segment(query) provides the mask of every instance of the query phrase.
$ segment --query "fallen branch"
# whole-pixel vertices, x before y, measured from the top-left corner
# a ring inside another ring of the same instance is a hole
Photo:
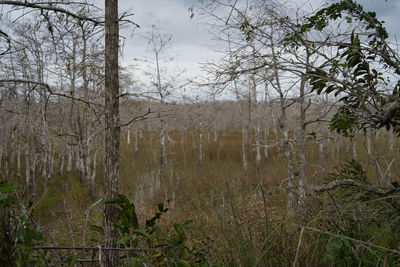
[[[79,247],[55,246],[39,246],[37,247],[33,247],[33,249],[37,250],[41,249],[46,250],[100,250],[119,251],[134,251],[143,252],[152,251],[156,251],[156,249],[149,248],[145,249],[146,248],[103,248],[99,246],[97,247]]]
[[[391,249],[378,245],[368,242],[356,239],[349,237],[328,232],[318,229],[306,226],[298,225],[296,223],[296,226],[300,227],[303,229],[305,229],[323,234],[334,237],[340,239],[348,240],[354,242],[358,243],[371,247],[378,249],[384,250],[392,253],[399,254],[400,254],[400,252],[399,250]]]
[[[350,187],[348,186],[356,187],[368,192],[372,192],[378,195],[382,196],[386,196],[393,193],[400,192],[400,188],[395,188],[385,189],[373,187],[373,186],[365,182],[360,181],[351,179],[343,179],[339,180],[336,180],[322,186],[315,186],[312,191],[318,192],[322,192],[329,191],[335,189],[339,187]]]

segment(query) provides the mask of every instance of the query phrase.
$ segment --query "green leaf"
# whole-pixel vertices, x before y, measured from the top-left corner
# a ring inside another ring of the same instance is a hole
[[[325,93],[329,94],[330,93],[335,89],[334,85],[330,85],[326,88]]]
[[[128,241],[130,240],[130,236],[128,235],[124,235],[122,238],[117,241],[117,244],[124,244]]]
[[[129,200],[126,196],[122,194],[118,194],[118,196],[117,194],[118,198],[120,201],[121,202],[129,205],[130,204],[131,204]]]
[[[136,212],[135,211],[134,205],[133,208],[130,209],[129,214],[130,218],[129,220],[130,224],[134,229],[138,229],[139,227],[139,223]]]
[[[7,194],[2,194],[1,192],[0,197],[0,201],[2,201],[8,198],[10,196]]]
[[[174,266],[179,267],[190,267],[190,265],[186,260],[178,259],[174,262]]]
[[[6,193],[10,193],[13,192],[14,188],[11,184],[4,184],[0,183],[0,192]]]
[[[164,211],[164,203],[159,203],[158,206],[159,211],[162,212]]]
[[[102,234],[104,234],[104,229],[100,226],[94,225],[90,225],[89,228],[90,229],[94,231],[98,232]]]
[[[186,236],[185,231],[182,225],[176,223],[175,222],[174,227],[180,238],[180,242],[182,242],[186,241]]]
[[[135,229],[133,232],[143,236],[150,240],[152,240],[151,234],[150,236],[145,230],[141,229]]]
[[[361,62],[361,56],[358,54],[353,55],[355,56],[351,56],[351,57],[348,61],[349,68],[350,66],[351,68],[355,66]]]
[[[140,263],[138,259],[136,258],[131,258],[127,260],[127,266],[132,267],[137,267],[141,266],[138,264]]]
[[[154,258],[156,258],[162,256],[162,253],[159,251],[154,251],[151,253],[151,257]]]
[[[69,262],[69,266],[71,267],[75,265],[77,263],[78,257],[77,255],[73,255],[72,257],[71,255],[71,258]]]
[[[116,204],[120,202],[120,199],[118,198],[110,198],[112,199],[107,199],[102,202],[105,204]]]

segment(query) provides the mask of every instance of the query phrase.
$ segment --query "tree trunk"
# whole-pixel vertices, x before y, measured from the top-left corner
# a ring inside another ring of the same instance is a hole
[[[357,159],[357,155],[356,140],[356,136],[354,136],[352,142],[352,146],[353,158],[356,159]]]
[[[268,104],[269,99],[268,82],[266,75],[264,78],[264,83],[265,97],[264,101],[265,109],[265,115],[266,119],[264,121],[264,143],[263,141],[264,147],[264,158],[266,163],[268,163],[268,148],[269,128],[269,121],[268,117],[271,112],[272,114],[272,109],[268,107],[270,106]]]
[[[65,155],[64,151],[59,152],[61,153],[60,166],[60,170],[59,168],[60,174],[63,174],[64,168]]]
[[[287,200],[287,210],[293,210],[297,204],[296,201],[294,191],[295,190],[294,185],[294,173],[293,166],[292,153],[289,142],[288,134],[287,119],[285,103],[285,94],[281,87],[279,71],[278,64],[275,54],[275,49],[273,35],[273,25],[271,25],[271,50],[274,61],[274,68],[273,68],[276,85],[277,90],[279,95],[280,103],[281,114],[279,122],[281,130],[284,136],[283,144],[283,148],[285,153],[285,157],[287,162],[287,169],[288,175],[287,179],[288,183],[287,187],[288,191]],[[278,138],[277,131],[276,133],[276,138]]]
[[[203,133],[202,124],[200,120],[199,136],[199,165],[200,169],[202,167],[203,159]]]
[[[73,153],[71,146],[72,145],[67,145],[68,154],[67,157],[67,172],[71,172],[72,170]]]
[[[2,165],[3,151],[3,147],[0,143],[0,173],[2,170]]]
[[[120,140],[119,113],[119,98],[118,55],[119,30],[118,19],[118,0],[105,0],[105,92],[105,162],[104,185],[104,199],[114,198],[118,195],[119,173]],[[114,204],[106,204],[104,207],[103,221],[104,235],[104,247],[111,248],[116,247],[117,237],[118,233],[117,229],[114,225],[118,222],[119,218],[117,208]],[[102,265],[105,267],[117,266],[118,255],[118,251],[105,250],[102,260]]]
[[[164,180],[166,172],[166,158],[165,139],[165,133],[164,124],[163,120],[160,120],[160,161],[160,181],[165,182]]]
[[[340,154],[340,145],[341,139],[340,135],[337,134],[335,139],[336,149],[336,164],[339,164]]]
[[[242,162],[242,168],[244,172],[247,172],[248,168],[248,166],[246,156],[246,151],[247,153],[246,146],[246,131],[243,127],[242,130]]]
[[[251,84],[253,99],[254,103],[255,123],[254,132],[255,130],[255,143],[256,147],[255,148],[256,152],[255,165],[257,173],[260,171],[261,158],[260,143],[260,133],[259,135],[260,129],[259,131],[260,125],[260,121],[258,108],[257,91],[257,85],[256,81],[255,74],[251,74]]]
[[[298,138],[299,160],[298,167],[299,173],[298,190],[299,192],[298,203],[301,207],[305,203],[308,183],[305,169],[306,165],[306,120],[305,122],[306,117],[305,96],[305,77],[303,77],[301,81],[300,88],[300,99],[299,97],[300,107],[299,129]]]
[[[218,133],[215,127],[214,130],[213,135],[214,143],[217,143],[218,139]]]
[[[181,131],[181,147],[182,151],[183,163],[183,168],[185,168],[186,157],[185,148],[185,140],[186,128],[183,128]]]
[[[389,148],[389,155],[393,154],[394,150],[394,134],[393,129],[391,129],[388,131],[389,139],[388,137],[389,141],[389,142],[388,146],[389,144],[388,150]]]
[[[25,174],[26,186],[29,190],[30,187],[31,181],[30,169],[31,170],[30,164],[29,149],[29,144],[27,140],[26,139],[24,148],[25,158]]]
[[[263,148],[264,153],[264,157],[266,164],[268,161],[268,140],[269,128],[266,122],[264,130],[264,140],[263,145],[264,143],[264,150]]]
[[[257,173],[260,171],[261,158],[260,141],[260,132],[259,127],[256,127],[255,130],[255,135],[256,153],[256,157],[255,162]]]
[[[90,175],[88,178],[89,178],[89,186],[88,184],[89,190],[89,194],[92,199],[96,198],[95,197],[95,187],[96,169],[97,161],[96,163],[97,157],[97,151],[96,149],[94,154],[93,161],[93,162]]]
[[[273,127],[273,131],[275,136],[276,144],[277,144],[281,143],[279,141],[279,136],[277,126],[277,121],[274,114],[272,110],[272,107],[271,109],[272,123]],[[282,146],[278,146],[278,149],[282,148],[280,147]]]
[[[366,143],[367,148],[367,152],[370,157],[371,153],[371,133],[367,131],[366,133],[366,137],[367,141],[366,139],[367,145]]]
[[[21,176],[21,148],[20,141],[18,141],[17,154],[17,176],[20,180]],[[19,140],[21,139],[19,138],[18,138]]]
[[[133,141],[135,141],[134,148],[134,153],[137,154],[138,150],[138,134],[139,136],[138,130],[135,130],[134,135],[135,140]]]

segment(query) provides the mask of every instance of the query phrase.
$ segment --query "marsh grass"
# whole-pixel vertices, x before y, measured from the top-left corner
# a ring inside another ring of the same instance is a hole
[[[194,222],[191,233],[192,241],[202,253],[221,266],[292,266],[296,257],[298,266],[317,266],[334,265],[349,266],[363,255],[368,259],[365,266],[372,263],[382,266],[384,261],[395,265],[397,258],[382,251],[352,243],[324,234],[305,229],[300,236],[301,226],[308,226],[393,248],[398,246],[400,238],[392,236],[400,217],[385,217],[379,225],[373,221],[364,227],[359,226],[354,218],[367,220],[365,213],[358,211],[366,209],[366,204],[351,200],[344,206],[345,200],[325,194],[316,196],[312,194],[307,202],[307,213],[302,209],[286,212],[286,163],[283,152],[279,147],[270,148],[267,159],[263,157],[260,168],[256,169],[254,147],[250,146],[247,155],[249,166],[247,171],[242,170],[241,157],[241,132],[237,130],[218,131],[218,139],[215,143],[211,131],[204,131],[203,162],[199,165],[199,132],[195,129],[185,129],[182,143],[182,128],[168,132],[170,140],[167,144],[167,174],[162,182],[159,177],[159,144],[156,131],[144,130],[138,140],[138,152],[134,147],[135,139],[131,137],[131,144],[127,143],[126,132],[121,134],[120,192],[129,197],[136,205],[139,218],[149,218],[160,202],[168,203],[169,211],[159,222],[164,229],[171,228],[173,222],[183,222],[190,219]],[[98,236],[83,228],[89,224],[101,224],[101,204],[87,211],[88,207],[102,196],[102,160],[98,160],[96,183],[97,193],[94,200],[88,197],[85,186],[79,183],[79,179],[73,174],[56,175],[48,184],[39,186],[37,205],[34,210],[34,216],[52,244],[82,245],[82,233],[86,232],[85,245],[96,245],[99,241]],[[340,139],[339,154],[334,153],[335,143],[331,140],[328,158],[320,158],[319,145],[311,139],[307,144],[307,173],[310,185],[322,184],[329,173],[352,157],[351,153],[346,152],[346,140]],[[373,164],[373,157],[367,155],[364,136],[359,136],[356,143],[358,160],[362,163],[371,183],[376,183],[376,169]],[[378,152],[382,157],[379,162],[385,167],[384,155],[389,162],[398,155],[388,151],[388,137],[381,134],[377,141]],[[392,180],[398,181],[400,172],[397,162],[391,165]],[[375,206],[376,215],[384,216],[383,208]],[[297,157],[297,148],[293,144],[293,158]],[[275,139],[271,131],[268,136],[271,141]],[[342,262],[336,262],[340,257],[347,258]]]

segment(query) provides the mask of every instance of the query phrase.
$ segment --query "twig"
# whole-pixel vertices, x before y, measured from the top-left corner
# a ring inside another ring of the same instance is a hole
[[[102,201],[103,201],[103,198],[100,199],[90,206],[86,211],[86,218],[84,227],[83,232],[83,245],[86,245],[86,233],[87,225],[89,217],[89,214],[90,210]]]
[[[103,267],[102,257],[102,253],[101,246],[99,245],[97,245],[97,247],[99,251],[99,262],[101,267]]]
[[[98,246],[99,247],[81,247],[73,246],[75,247],[59,246],[36,246],[38,247],[33,247],[33,249],[38,250],[42,249],[45,250],[98,250],[121,251],[137,251],[141,252],[152,251],[156,251],[156,249],[148,248],[106,248]]]
[[[95,24],[95,25],[104,23],[104,21],[97,20],[94,18],[83,16],[60,7],[50,5],[50,4],[43,5],[39,3],[36,3],[24,1],[0,1],[0,5],[5,5],[18,6],[30,8],[43,10],[52,11],[65,14],[78,20],[87,21],[89,21]]]
[[[304,227],[302,227],[301,230],[299,240],[297,247],[295,259],[293,265],[293,267],[296,267],[298,259],[299,252],[301,243],[304,230]]]
[[[349,237],[328,232],[318,229],[306,226],[299,225],[295,224],[299,227],[302,227],[302,229],[306,229],[309,230],[323,234],[334,237],[339,239],[343,239],[351,241],[365,245],[371,247],[378,249],[381,249],[392,253],[399,254],[400,254],[400,252],[399,250],[391,249],[378,245],[368,242],[356,239]]]
[[[118,127],[121,127],[128,126],[128,125],[137,121],[139,121],[147,119],[147,117],[146,116],[154,112],[151,112],[150,107],[147,112],[131,119],[128,121],[124,123],[119,125]]]

